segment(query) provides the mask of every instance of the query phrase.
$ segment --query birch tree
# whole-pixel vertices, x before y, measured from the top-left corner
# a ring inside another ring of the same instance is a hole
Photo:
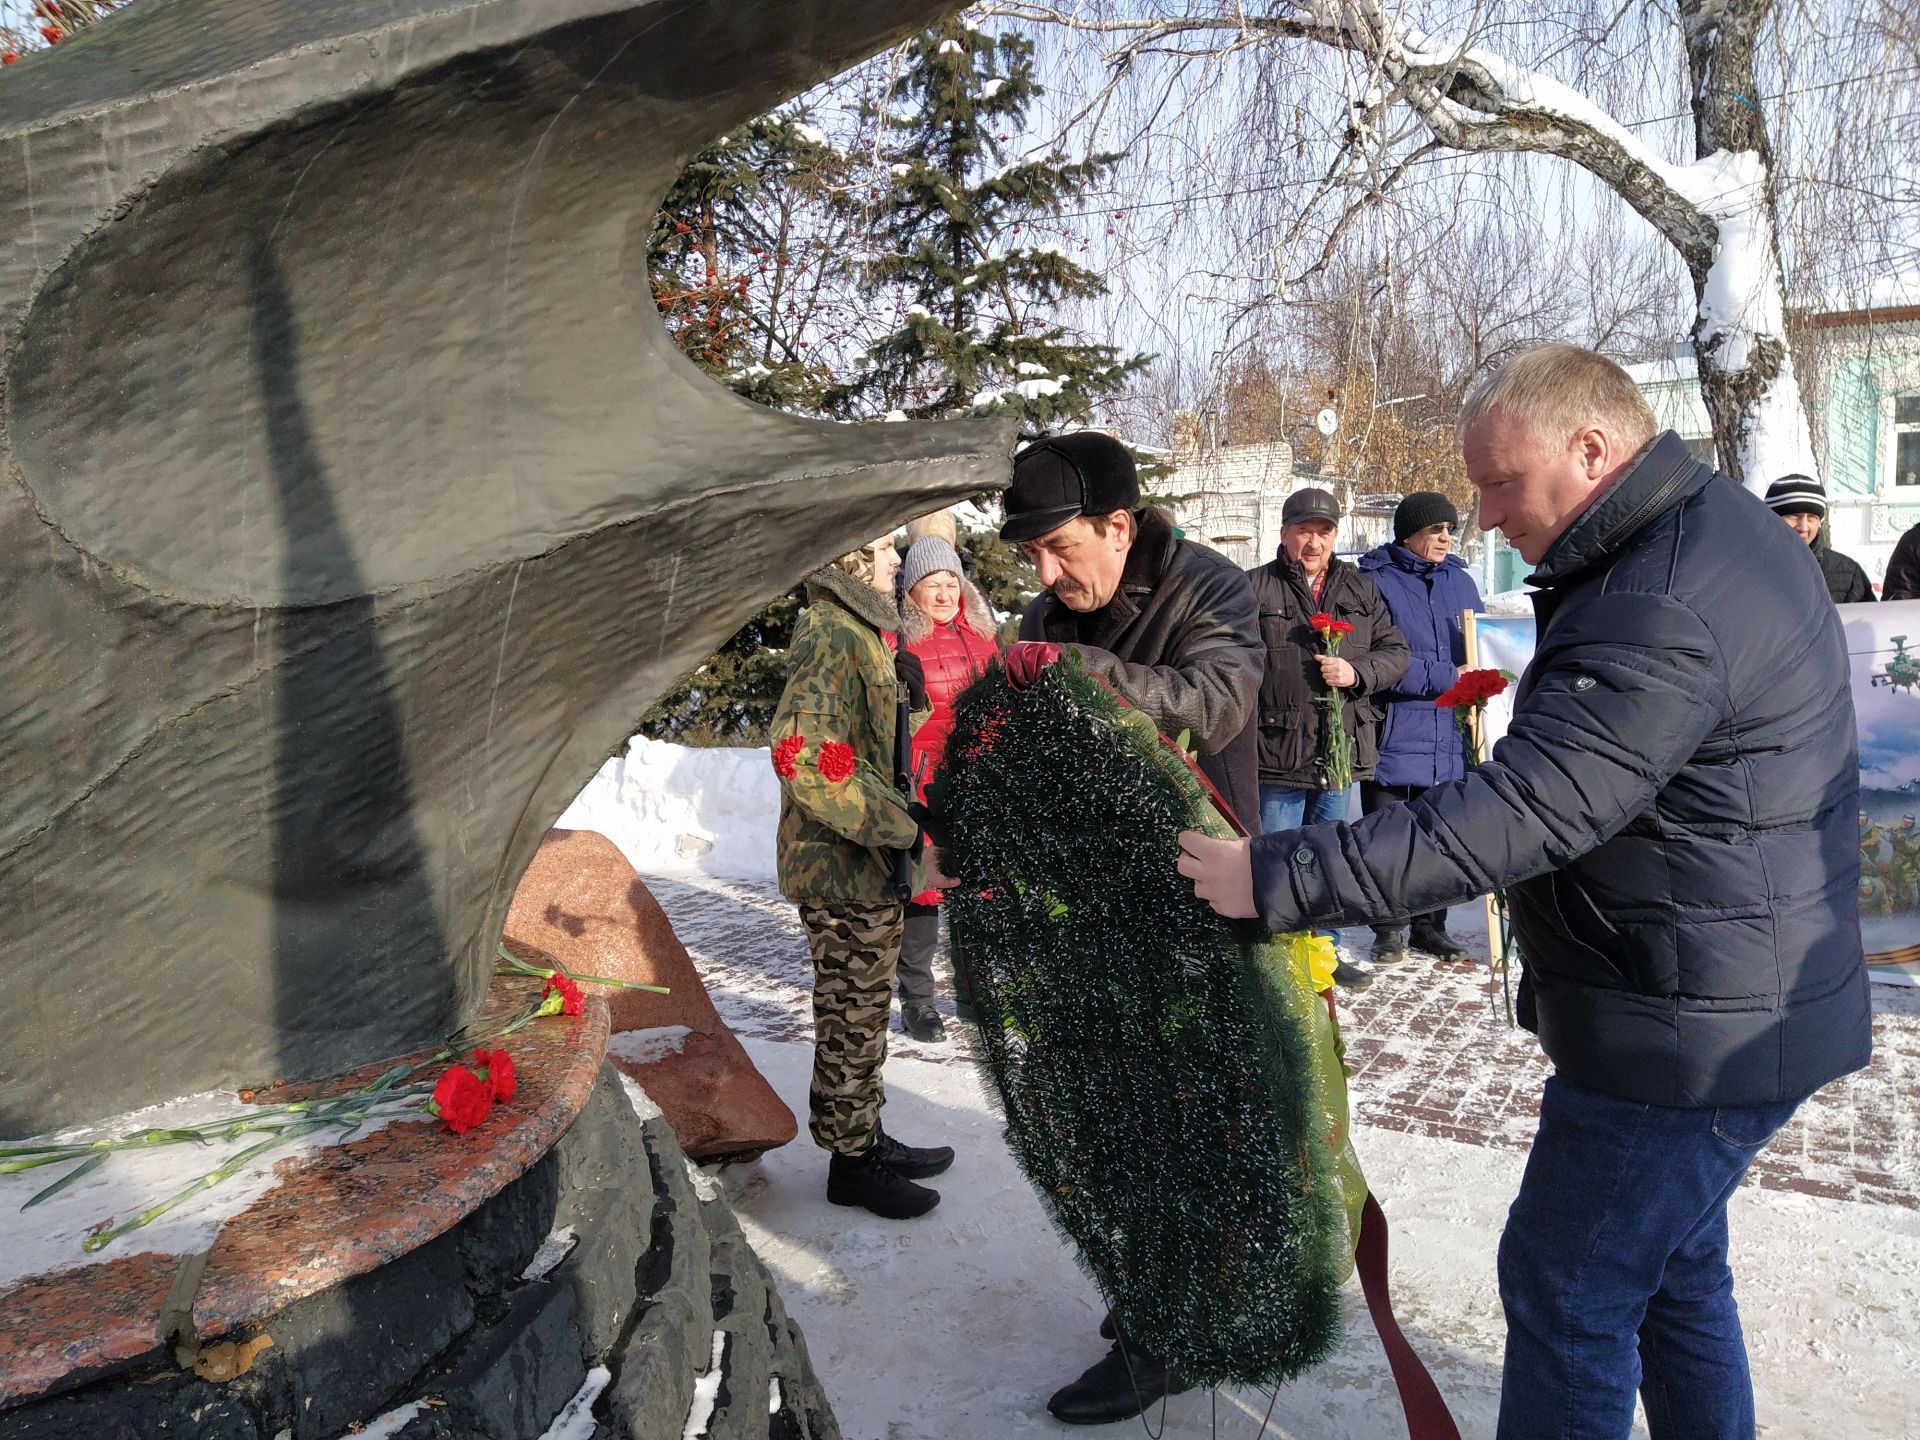
[[[1790,93],[1807,68],[1800,47],[1846,57],[1844,82],[1888,92],[1910,22],[1892,0],[1852,0],[1776,14],[1776,0],[1674,0],[1672,5],[1539,0],[1273,0],[1255,7],[1224,0],[1091,0],[1068,9],[1046,0],[1007,0],[995,8],[1028,21],[1049,20],[1097,46],[1107,79],[1086,105],[1096,115],[1130,87],[1149,87],[1138,106],[1166,106],[1156,87],[1175,73],[1216,85],[1241,105],[1235,144],[1257,137],[1267,157],[1289,158],[1296,182],[1309,164],[1320,170],[1307,192],[1290,194],[1297,218],[1274,243],[1282,251],[1318,223],[1320,253],[1271,275],[1278,294],[1316,272],[1351,227],[1392,206],[1411,181],[1440,162],[1472,156],[1496,168],[1516,156],[1547,156],[1577,167],[1643,219],[1678,256],[1693,291],[1692,348],[1722,467],[1756,490],[1788,471],[1815,472],[1813,446],[1787,334],[1780,170],[1764,78]],[[1796,117],[1798,173],[1845,164],[1878,175],[1903,173],[1911,160],[1862,161],[1848,147],[1846,125],[1815,127]],[[1686,124],[1647,136],[1626,112],[1679,90]],[[1877,231],[1909,223],[1868,203]],[[1859,246],[1865,235],[1819,236],[1820,246]],[[1822,116],[1846,118],[1836,96],[1824,95]],[[1886,139],[1855,131],[1856,144],[1884,145]]]

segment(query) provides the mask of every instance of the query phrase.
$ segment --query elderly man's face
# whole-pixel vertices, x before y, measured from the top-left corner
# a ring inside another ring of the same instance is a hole
[[[1336,527],[1332,521],[1316,518],[1283,524],[1281,536],[1283,550],[1288,559],[1300,564],[1309,579],[1316,577],[1325,570],[1334,548]]]
[[[1806,543],[1811,546],[1819,534],[1822,522],[1819,516],[1805,512],[1796,512],[1783,515],[1781,519]]]
[[[1528,564],[1535,563],[1633,455],[1598,426],[1588,426],[1560,444],[1540,438],[1527,423],[1495,405],[1463,435],[1462,448],[1466,470],[1479,495],[1478,520],[1482,530],[1498,529]]]
[[[1416,558],[1436,564],[1445,560],[1451,548],[1453,533],[1452,522],[1442,521],[1409,535],[1402,543]]]
[[[1133,536],[1133,516],[1125,510],[1105,515],[1104,535],[1091,517],[1080,516],[1034,540],[1021,543],[1019,549],[1036,570],[1043,585],[1067,608],[1083,613],[1098,610],[1110,602],[1118,591]]]

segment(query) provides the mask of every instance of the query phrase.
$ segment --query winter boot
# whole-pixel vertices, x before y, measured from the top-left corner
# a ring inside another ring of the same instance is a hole
[[[1369,987],[1373,982],[1373,976],[1369,970],[1341,958],[1334,969],[1333,978],[1335,984],[1350,990],[1362,990]]]
[[[946,1171],[954,1161],[955,1153],[951,1147],[912,1147],[898,1141],[881,1130],[869,1154],[901,1176],[915,1180],[933,1177]]]
[[[943,1043],[947,1037],[940,1015],[931,1005],[902,1004],[902,1028],[907,1037],[921,1043]]]
[[[1443,960],[1467,959],[1471,953],[1445,931],[1443,918],[1434,916],[1420,916],[1412,923],[1408,940],[1411,947]]]
[[[1396,926],[1389,927],[1375,926],[1374,930],[1375,940],[1369,957],[1372,964],[1393,963],[1405,958],[1405,948],[1400,927]]]
[[[827,1192],[830,1203],[845,1206],[862,1207],[883,1218],[906,1219],[923,1215],[939,1204],[939,1193],[914,1183],[882,1160],[875,1158],[876,1146],[857,1156],[833,1154],[830,1161]]]
[[[1139,1348],[1116,1339],[1108,1354],[1048,1400],[1048,1411],[1063,1423],[1089,1425],[1110,1423],[1139,1415],[1165,1397],[1194,1389],[1195,1382],[1185,1379]]]

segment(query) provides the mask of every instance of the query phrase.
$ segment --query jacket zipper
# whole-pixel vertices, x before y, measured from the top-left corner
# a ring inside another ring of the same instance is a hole
[[[1662,506],[1689,477],[1685,469],[1677,472],[1651,496],[1610,531],[1597,548],[1603,554],[1610,551],[1616,539],[1642,523],[1642,517]]]

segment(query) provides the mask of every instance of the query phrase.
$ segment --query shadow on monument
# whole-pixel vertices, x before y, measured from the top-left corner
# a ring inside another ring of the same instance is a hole
[[[312,443],[300,388],[299,329],[287,284],[268,239],[251,255],[252,347],[270,469],[284,538],[288,603],[269,619],[274,655],[271,685],[276,754],[272,788],[273,959],[282,1076],[327,1074],[328,1035],[363,1024],[368,1013],[438,1014],[449,1027],[456,1011],[453,981],[423,845],[415,827],[403,720],[376,630],[376,607],[343,534],[324,467]],[[329,603],[303,603],[301,596],[327,592],[353,597]],[[440,994],[411,995],[428,975]]]

